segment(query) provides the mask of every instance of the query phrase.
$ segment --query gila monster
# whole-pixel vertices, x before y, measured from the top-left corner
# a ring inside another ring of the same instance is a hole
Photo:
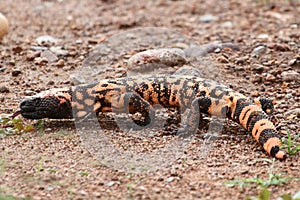
[[[258,98],[251,100],[243,95],[223,85],[213,81],[193,76],[171,75],[158,75],[156,76],[126,77],[122,78],[102,80],[98,83],[83,85],[62,89],[54,89],[45,91],[35,96],[24,99],[20,104],[20,109],[19,113],[25,118],[34,119],[47,118],[58,119],[78,117],[81,118],[85,117],[91,113],[97,113],[97,117],[100,112],[123,112],[133,114],[138,112],[143,116],[144,120],[139,120],[133,119],[137,125],[144,126],[150,123],[154,113],[152,105],[159,104],[166,108],[171,107],[179,108],[184,110],[189,108],[187,125],[183,126],[181,132],[192,132],[198,129],[198,125],[195,121],[199,118],[200,113],[205,113],[210,115],[225,116],[238,123],[253,136],[255,140],[259,143],[268,154],[275,158],[282,159],[286,157],[284,151],[280,150],[281,141],[273,123],[269,120],[268,116],[273,110],[273,102],[265,98]]]

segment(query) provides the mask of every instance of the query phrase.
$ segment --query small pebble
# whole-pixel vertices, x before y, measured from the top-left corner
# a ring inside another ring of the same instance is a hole
[[[256,64],[256,63],[252,65],[252,67],[254,70],[262,72],[265,68],[266,67],[260,64]]]
[[[227,22],[223,22],[221,25],[222,27],[227,28],[232,28],[233,27],[233,23],[230,21],[226,21]]]
[[[203,23],[208,23],[214,21],[215,21],[219,18],[210,14],[207,14],[200,17],[200,22]]]
[[[32,96],[36,94],[37,93],[31,90],[25,90],[24,93],[24,95],[28,96]]]
[[[59,41],[53,37],[48,35],[43,35],[45,36],[38,36],[40,37],[36,38],[36,42],[41,46],[52,46],[54,45]]]
[[[244,56],[244,57],[237,58],[236,61],[237,64],[244,64],[248,61],[249,57],[248,56]]]
[[[17,76],[23,72],[18,68],[16,68],[12,70],[12,76],[16,77]]]
[[[290,51],[291,50],[289,46],[286,44],[282,44],[274,43],[267,46],[271,49],[274,49],[276,51]]]
[[[18,46],[14,47],[13,46],[12,51],[16,54],[18,54],[22,52],[23,51],[22,47]]]
[[[259,46],[255,48],[254,48],[251,54],[254,55],[260,55],[265,53],[266,51],[266,47],[264,46]]]
[[[294,96],[293,95],[289,93],[289,94],[286,95],[285,98],[290,99]]]
[[[30,50],[37,51],[43,51],[49,49],[47,47],[33,46],[32,47],[31,45]]]
[[[64,49],[62,49],[64,48],[59,46],[57,47],[50,47],[50,51],[51,51],[58,56],[67,56],[69,53],[69,51]]]
[[[52,80],[51,80],[46,84],[49,85],[54,85],[56,83]]]
[[[228,63],[229,62],[227,58],[223,56],[220,56],[217,60],[219,61],[217,62],[224,63]]]
[[[109,187],[113,187],[111,186],[115,185],[115,182],[113,181],[111,181],[107,183],[108,188]]]
[[[268,73],[266,76],[266,80],[269,81],[273,82],[274,80],[275,82],[276,78],[274,75]]]
[[[42,65],[46,63],[48,63],[48,62],[47,58],[43,57],[44,58],[40,57],[36,57],[34,60],[34,64],[38,65]]]
[[[27,55],[26,58],[27,61],[32,61],[36,58],[40,56],[41,52],[39,51],[34,51],[36,52],[32,52]]]
[[[65,63],[63,59],[58,60],[55,64],[55,66],[59,67],[63,67]]]
[[[166,183],[167,181],[169,183],[174,181],[176,179],[174,177],[170,177],[166,179]]]
[[[257,38],[262,39],[268,39],[270,36],[267,34],[260,34],[260,36],[259,34]]]
[[[1,86],[0,89],[0,93],[9,93],[9,88],[5,86]]]
[[[291,59],[288,63],[289,66],[300,66],[300,55],[298,58],[298,56],[295,58]]]

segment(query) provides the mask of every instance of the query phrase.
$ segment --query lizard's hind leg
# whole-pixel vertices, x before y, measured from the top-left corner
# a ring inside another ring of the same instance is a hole
[[[186,120],[184,120],[181,126],[178,131],[179,136],[181,136],[185,137],[190,135],[195,134],[198,128],[200,120],[202,120],[202,113],[205,114],[219,116],[226,118],[225,117],[228,111],[228,106],[225,101],[221,99],[217,99],[209,97],[198,97],[192,101],[191,107],[187,115]]]

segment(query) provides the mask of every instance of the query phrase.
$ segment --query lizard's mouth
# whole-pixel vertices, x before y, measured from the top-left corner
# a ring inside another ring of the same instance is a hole
[[[21,114],[24,118],[33,119],[49,118],[52,119],[67,119],[72,118],[72,109],[69,101],[62,101],[56,96],[49,96],[45,97],[32,97],[24,99],[20,104],[20,111],[18,111],[15,115]]]

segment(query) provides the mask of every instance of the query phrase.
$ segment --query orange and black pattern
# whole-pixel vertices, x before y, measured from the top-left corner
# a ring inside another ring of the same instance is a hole
[[[225,86],[213,81],[192,76],[159,75],[156,76],[127,77],[123,78],[102,80],[98,83],[73,87],[66,89],[60,89],[45,91],[36,96],[25,99],[21,102],[20,106],[23,117],[32,119],[47,118],[83,118],[92,113],[97,115],[101,112],[131,113],[132,114],[139,112],[142,116],[143,120],[134,120],[135,123],[141,126],[149,124],[153,118],[154,112],[152,105],[159,104],[165,107],[176,107],[182,110],[189,109],[188,120],[181,131],[186,132],[192,132],[197,129],[196,122],[201,112],[210,115],[225,116],[241,124],[259,143],[264,149],[270,155],[279,159],[285,158],[285,153],[278,148],[281,144],[279,137],[274,125],[268,118],[267,114],[271,114],[273,110],[273,105],[272,101],[264,98],[259,98],[252,101],[241,94],[236,92]]]

